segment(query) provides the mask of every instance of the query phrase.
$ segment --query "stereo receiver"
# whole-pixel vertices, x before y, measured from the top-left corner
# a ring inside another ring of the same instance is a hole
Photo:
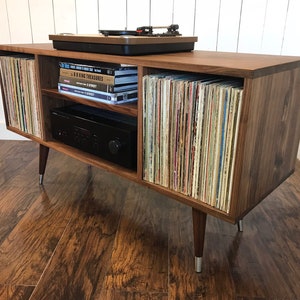
[[[137,158],[137,118],[110,111],[79,104],[57,108],[51,109],[51,128],[53,138],[66,144],[74,147],[130,169],[136,170]]]

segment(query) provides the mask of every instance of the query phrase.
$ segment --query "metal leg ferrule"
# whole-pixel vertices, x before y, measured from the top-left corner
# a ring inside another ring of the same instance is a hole
[[[43,180],[44,176],[45,175],[41,174],[39,176],[39,184],[42,185],[43,184]]]
[[[242,219],[238,221],[238,230],[239,232],[243,232],[243,220]]]
[[[195,270],[197,273],[201,273],[202,269],[202,257],[199,257],[195,256]]]

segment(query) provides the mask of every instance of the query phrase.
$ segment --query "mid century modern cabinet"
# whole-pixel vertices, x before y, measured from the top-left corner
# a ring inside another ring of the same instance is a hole
[[[201,263],[204,242],[206,218],[207,214],[235,224],[242,220],[244,216],[289,176],[293,173],[297,156],[300,133],[300,57],[294,57],[229,53],[197,51],[168,54],[164,54],[137,56],[123,56],[55,50],[51,44],[26,44],[22,45],[0,45],[0,55],[27,54],[34,57],[36,73],[38,78],[37,88],[40,111],[40,123],[42,130],[41,137],[34,136],[12,126],[8,121],[7,102],[15,99],[6,99],[3,90],[6,83],[5,78],[1,79],[2,92],[7,128],[12,131],[40,144],[40,160],[39,171],[41,184],[45,169],[49,149],[54,149],[86,163],[112,172],[155,190],[192,207],[196,271],[201,271]],[[243,83],[243,103],[241,112],[234,169],[231,204],[228,212],[222,211],[203,202],[161,186],[143,180],[143,163],[148,158],[143,156],[143,134],[142,79],[144,75],[154,73],[162,70],[191,72],[196,73],[239,77]],[[119,166],[54,140],[51,135],[50,120],[50,108],[66,105],[71,102],[76,102],[137,117],[138,122],[137,161],[137,170],[133,171]],[[139,98],[138,102],[133,104],[113,105],[90,101],[82,98],[69,96],[59,93],[57,87],[59,73],[58,64],[62,59],[66,59],[133,64],[138,66],[138,82]]]

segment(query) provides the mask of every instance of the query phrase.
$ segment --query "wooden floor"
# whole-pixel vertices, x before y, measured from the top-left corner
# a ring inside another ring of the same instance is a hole
[[[93,168],[59,153],[50,150],[44,185],[38,185],[38,148],[35,143],[27,141],[0,141],[0,299],[68,300],[95,299],[139,299],[291,299],[300,299],[300,161],[294,174],[244,218],[244,232],[238,232],[234,225],[208,217],[202,274],[194,273],[191,209],[153,191],[101,170]]]

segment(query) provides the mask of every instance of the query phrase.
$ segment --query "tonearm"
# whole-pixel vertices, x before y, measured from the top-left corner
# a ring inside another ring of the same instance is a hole
[[[138,27],[136,30],[137,35],[144,36],[176,36],[181,35],[178,30],[179,29],[179,25],[177,24],[172,24],[169,26],[146,26]],[[154,33],[154,29],[165,29],[166,27],[167,31],[168,32],[160,33]]]

